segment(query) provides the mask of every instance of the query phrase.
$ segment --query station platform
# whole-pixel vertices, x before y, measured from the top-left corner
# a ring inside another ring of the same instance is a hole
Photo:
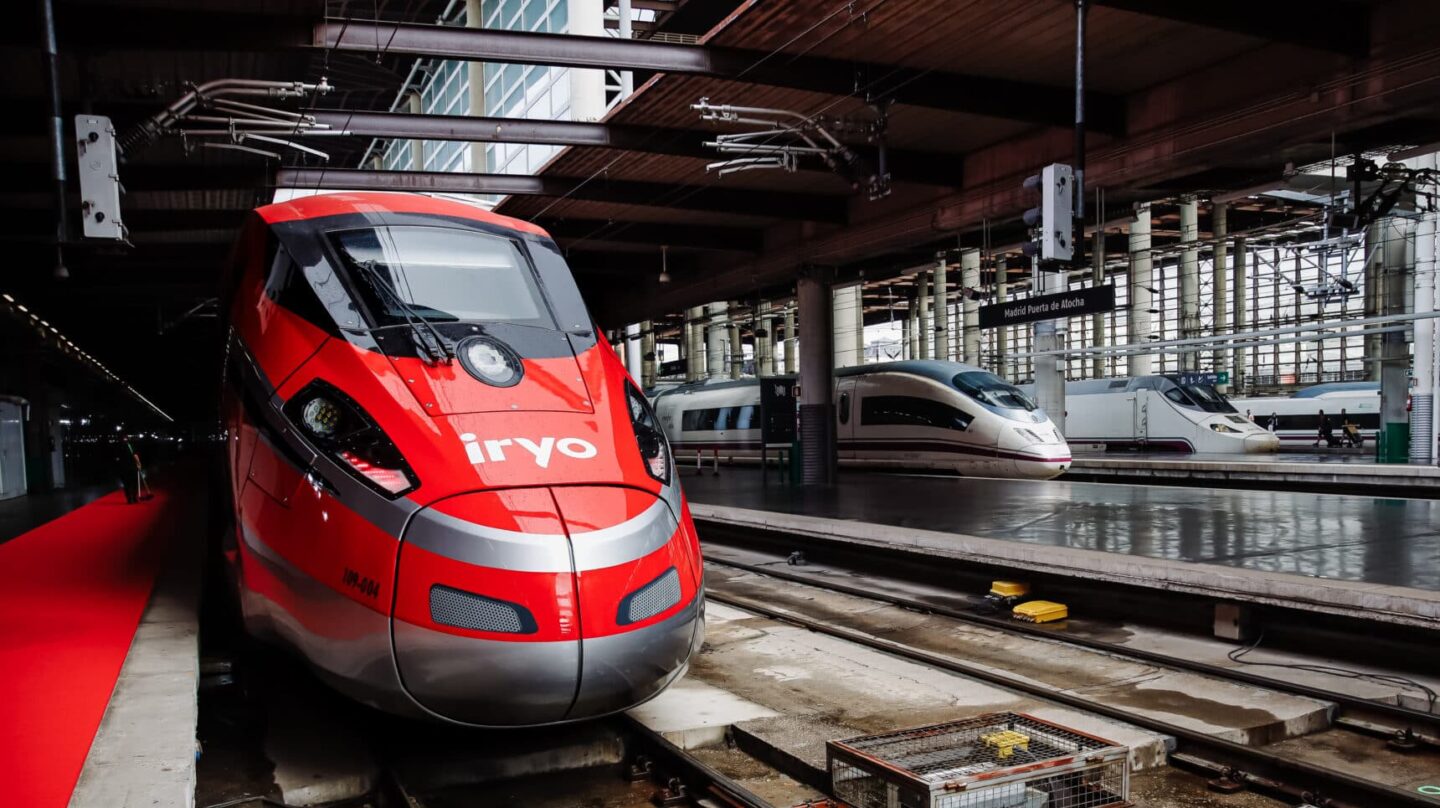
[[[1385,496],[1440,498],[1440,467],[1376,463],[1372,450],[1301,451],[1254,455],[1161,453],[1091,452],[1076,450],[1071,468],[1061,479],[1083,482],[1113,482],[1239,486]]]
[[[1289,492],[1032,481],[842,472],[835,487],[808,489],[790,488],[772,472],[767,486],[758,470],[727,467],[718,475],[687,473],[682,482],[704,539],[704,522],[801,533],[861,546],[895,547],[982,564],[1275,605],[1424,628],[1440,629],[1440,501]]]
[[[109,808],[190,806],[194,795],[196,694],[198,678],[198,585],[201,545],[197,540],[204,504],[179,487],[156,481],[154,499],[128,506],[118,491],[100,497],[0,544],[0,693],[0,781],[6,782],[6,804],[40,808]]]

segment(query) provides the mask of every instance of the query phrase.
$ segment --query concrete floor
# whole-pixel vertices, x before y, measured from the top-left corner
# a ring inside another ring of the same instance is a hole
[[[117,483],[84,485],[61,489],[53,492],[29,494],[0,501],[0,544],[63,515],[119,488]]]
[[[941,477],[842,472],[835,487],[792,489],[772,471],[766,486],[758,469],[723,466],[719,476],[687,470],[681,481],[687,495],[695,502],[958,533],[1029,544],[1085,549],[1144,557],[1232,566],[1246,569],[1440,591],[1440,501],[1266,491]]]

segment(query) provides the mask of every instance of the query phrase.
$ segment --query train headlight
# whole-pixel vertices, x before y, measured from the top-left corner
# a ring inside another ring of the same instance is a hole
[[[322,395],[318,395],[306,402],[301,411],[301,423],[312,435],[322,438],[328,438],[334,436],[340,424],[342,414],[339,406],[328,398]]]
[[[670,483],[672,462],[667,442],[649,403],[633,385],[627,382],[626,389],[628,407],[639,451],[647,471],[654,479],[666,485]]]
[[[461,342],[457,347],[457,352],[462,364],[471,375],[488,384],[498,387],[508,387],[517,384],[523,376],[523,365],[513,352],[501,343],[487,337],[472,337]]]
[[[284,406],[284,413],[292,422],[301,426],[304,433],[321,452],[329,456],[354,477],[388,498],[396,498],[418,488],[419,482],[396,446],[374,421],[358,404],[332,385],[317,379],[306,386]]]
[[[1208,425],[1214,432],[1225,434],[1241,434],[1240,430],[1235,429],[1223,423],[1212,423]]]

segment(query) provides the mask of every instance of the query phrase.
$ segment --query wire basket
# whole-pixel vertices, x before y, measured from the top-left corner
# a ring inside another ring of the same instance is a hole
[[[1130,805],[1128,748],[1022,713],[1000,712],[929,726],[826,743],[833,795],[856,808],[1114,808]]]

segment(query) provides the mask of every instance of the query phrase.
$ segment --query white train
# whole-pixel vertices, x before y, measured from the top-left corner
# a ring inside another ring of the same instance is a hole
[[[1066,436],[1071,444],[1103,444],[1108,449],[1140,449],[1208,453],[1255,453],[1276,451],[1281,443],[1276,435],[1247,419],[1210,384],[1182,384],[1179,376],[1152,375],[1139,377],[1068,382],[1066,386]]]
[[[1072,463],[1069,446],[1043,411],[1020,390],[981,368],[952,362],[921,360],[866,365],[836,370],[833,394],[837,412],[836,430],[840,464],[854,466],[943,469],[969,476],[1050,479],[1064,472]],[[653,397],[656,412],[679,458],[691,451],[711,453],[729,459],[752,459],[760,457],[760,381],[755,379],[730,382],[700,383],[666,389]]]
[[[1337,440],[1341,435],[1341,412],[1345,419],[1354,424],[1365,441],[1374,441],[1380,426],[1380,388],[1378,382],[1342,382],[1316,385],[1299,391],[1292,397],[1264,397],[1244,399],[1232,399],[1230,403],[1240,412],[1250,412],[1255,423],[1270,430],[1272,418],[1275,422],[1273,431],[1284,445],[1303,446],[1315,443],[1318,434],[1320,413],[1325,412]]]

